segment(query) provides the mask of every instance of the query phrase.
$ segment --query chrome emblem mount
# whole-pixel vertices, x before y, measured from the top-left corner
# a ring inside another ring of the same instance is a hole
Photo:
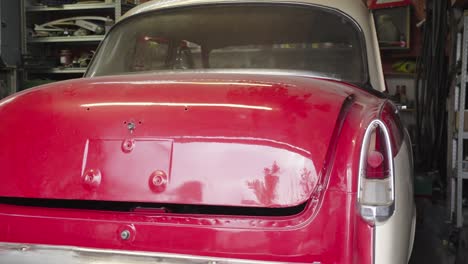
[[[126,128],[127,128],[130,133],[134,133],[132,132],[135,131],[136,127],[136,122],[132,120],[127,120],[129,121],[124,121],[124,124]],[[141,121],[139,123],[141,126]]]
[[[133,129],[134,131],[136,127],[135,122],[131,121],[129,122],[127,122],[127,128],[129,132],[130,130],[130,133],[133,133]]]

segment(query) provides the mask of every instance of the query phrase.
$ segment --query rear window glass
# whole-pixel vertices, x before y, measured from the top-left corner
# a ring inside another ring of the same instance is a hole
[[[112,30],[101,46],[88,72],[88,76],[114,75],[118,74],[144,72],[222,69],[263,69],[304,71],[356,83],[364,83],[367,78],[361,32],[353,21],[338,12],[321,7],[272,4],[231,4],[227,5],[213,5],[182,8],[150,12],[134,16],[119,24]]]

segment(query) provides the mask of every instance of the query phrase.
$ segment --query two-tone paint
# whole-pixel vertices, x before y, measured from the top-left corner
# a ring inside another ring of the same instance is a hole
[[[286,217],[262,217],[207,215],[176,215],[158,212],[112,212],[5,205],[1,205],[0,222],[0,240],[4,242],[75,246],[97,248],[176,253],[247,259],[332,263],[371,263],[374,232],[381,228],[368,225],[359,215],[356,202],[358,164],[363,136],[368,124],[377,117],[386,101],[358,88],[337,82],[306,77],[289,77],[270,75],[206,74],[201,82],[196,74],[180,73],[174,82],[174,75],[138,75],[84,79],[32,89],[3,101],[0,110],[4,127],[0,132],[1,137],[11,139],[4,142],[0,158],[3,174],[0,192],[3,197],[17,197],[43,199],[68,199],[282,208],[308,203],[300,214]],[[163,191],[153,190],[153,172],[159,170],[167,174],[167,186]],[[100,170],[101,178],[96,186],[90,186],[85,179],[88,170]],[[128,153],[121,145],[129,139],[134,140],[134,151]],[[126,228],[131,232],[131,239],[123,241],[119,234]],[[128,122],[135,122],[135,129],[128,130]],[[402,145],[399,152],[408,150]],[[396,178],[404,180],[405,175]]]
[[[0,259],[31,253],[30,248],[39,250],[52,246],[49,250],[87,252],[106,255],[113,250],[132,259],[132,252],[145,252],[151,256],[202,256],[207,262],[210,258],[283,262],[288,263],[406,263],[410,255],[415,214],[412,194],[410,145],[405,137],[392,147],[395,178],[395,212],[387,222],[371,225],[360,216],[357,200],[361,148],[367,127],[376,119],[383,120],[396,110],[390,102],[374,92],[335,80],[304,75],[251,71],[247,72],[197,72],[126,75],[80,79],[52,84],[28,90],[0,101],[2,151],[0,155],[1,178],[0,193],[0,250]],[[52,206],[58,202],[68,205],[78,200],[94,203],[125,202],[148,204],[181,204],[232,208],[275,209],[302,208],[298,213],[282,216],[260,216],[189,213],[175,214],[160,208],[125,211],[76,208],[72,206]],[[366,35],[371,83],[376,90],[383,90],[381,69],[371,16],[361,3],[352,8],[356,1],[309,1],[306,4],[320,4],[343,9],[359,23]],[[179,4],[162,2],[159,8],[154,2],[141,7],[140,12],[162,8],[175,8]],[[181,1],[180,5],[202,4],[206,1]],[[32,207],[31,201],[42,202]]]

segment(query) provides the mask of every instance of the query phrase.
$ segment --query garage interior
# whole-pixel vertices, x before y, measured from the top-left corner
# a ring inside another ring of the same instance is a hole
[[[387,89],[385,93],[399,108],[400,116],[409,132],[413,145],[415,172],[414,183],[418,217],[415,243],[411,263],[432,263],[457,264],[468,263],[468,116],[466,112],[468,108],[468,0],[423,0],[377,1],[365,1],[373,12],[379,39],[381,57]],[[124,0],[0,0],[0,99],[39,85],[82,77],[93,56],[94,52],[110,27],[132,8],[146,1]],[[77,25],[79,29],[68,32],[53,30],[58,25],[67,23]],[[378,2],[386,2],[379,6]]]

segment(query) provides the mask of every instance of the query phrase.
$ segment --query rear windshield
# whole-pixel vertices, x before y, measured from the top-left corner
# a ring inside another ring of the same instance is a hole
[[[311,73],[355,83],[365,83],[367,79],[362,34],[356,24],[350,19],[339,12],[321,7],[309,6],[258,4],[230,4],[201,6],[155,11],[134,16],[118,24],[109,34],[101,46],[88,72],[87,76],[97,76],[147,72],[222,69],[246,69],[307,71]]]

